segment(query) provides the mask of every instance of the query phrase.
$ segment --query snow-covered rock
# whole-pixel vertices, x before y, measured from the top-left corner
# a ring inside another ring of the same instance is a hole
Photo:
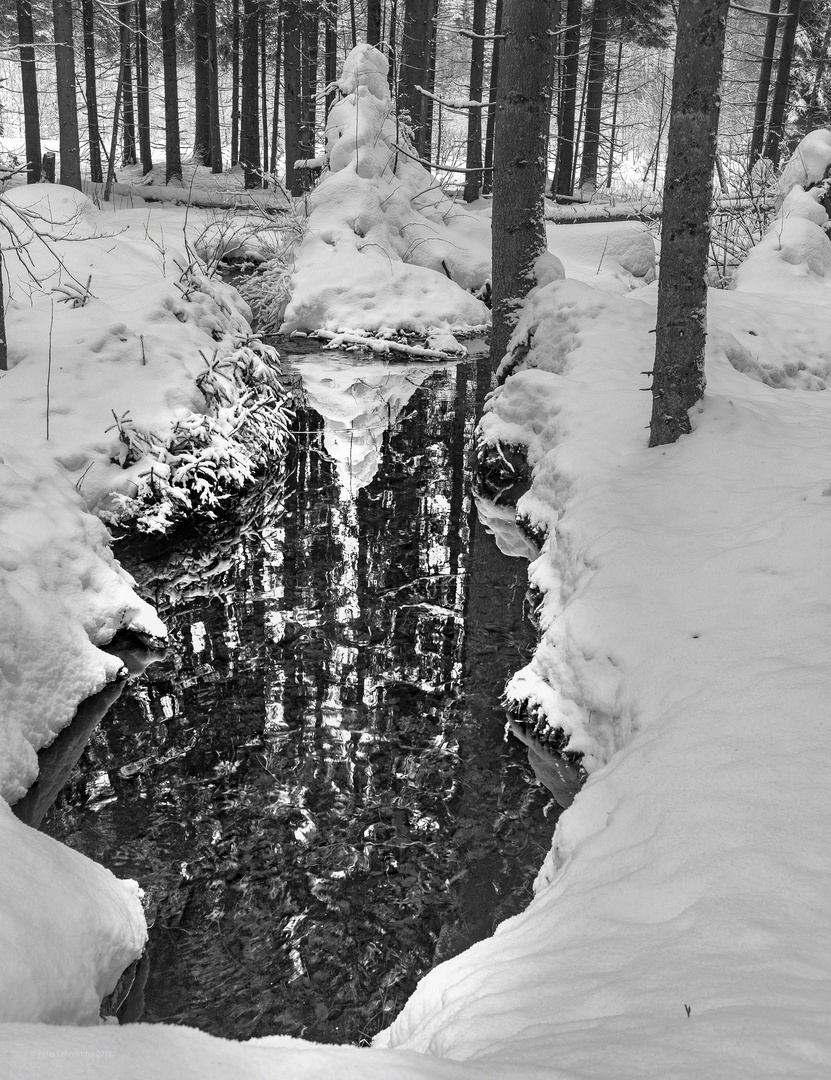
[[[489,323],[489,310],[471,292],[483,289],[490,277],[490,225],[445,195],[426,169],[406,155],[413,152],[403,131],[396,127],[387,79],[388,61],[377,49],[363,43],[349,53],[338,85],[343,96],[329,112],[325,135],[330,168],[310,196],[310,210],[305,236],[298,252],[282,332],[318,330],[374,332],[383,329],[405,330],[425,334],[436,327],[462,331]]]

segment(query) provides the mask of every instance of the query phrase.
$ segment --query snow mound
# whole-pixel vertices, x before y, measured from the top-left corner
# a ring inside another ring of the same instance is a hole
[[[276,354],[262,346],[257,349],[262,365],[251,359],[249,310],[232,287],[206,277],[196,256],[165,236],[165,214],[151,220],[131,212],[99,212],[84,195],[56,184],[18,187],[0,196],[0,225],[8,303],[6,314],[10,369],[0,385],[0,423],[5,438],[16,445],[42,445],[75,478],[90,507],[114,509],[111,493],[142,499],[171,497],[180,505],[211,504],[213,490],[236,478],[229,463],[235,455],[245,467],[258,455],[254,439],[236,438],[226,447],[228,432],[242,432],[239,410],[257,403],[263,393],[285,420],[284,398],[276,382]],[[195,455],[207,450],[225,471],[211,484],[210,470],[201,476],[202,489],[183,476],[182,499],[170,494],[169,476],[182,461],[182,450]],[[186,428],[201,430],[195,439],[183,435]],[[259,378],[267,366],[275,370],[272,378]],[[254,415],[274,415],[261,408]]]
[[[656,279],[656,253],[653,238],[644,224],[637,221],[615,221],[572,225],[546,222],[547,246],[561,261],[567,277],[584,281],[610,292],[620,293],[643,287]]]
[[[109,871],[40,832],[20,823],[0,798],[0,958],[0,1019],[4,1024],[15,1021],[93,1025],[98,1024],[100,1001],[114,989],[120,975],[141,952],[148,936],[137,883],[117,880]],[[36,1046],[29,1045],[30,1057]],[[29,1075],[38,1075],[34,1067]]]
[[[805,136],[798,145],[785,167],[779,181],[779,194],[783,199],[795,187],[806,189],[818,184],[822,181],[831,162],[831,132],[827,129],[816,129]]]
[[[396,128],[387,79],[388,61],[377,49],[363,43],[348,54],[338,86],[343,96],[329,112],[325,135],[330,168],[311,195],[306,234],[299,248],[282,332],[319,330],[375,332],[383,328],[427,334],[431,329],[470,330],[490,323],[489,310],[471,292],[484,289],[490,277],[490,225],[445,196],[426,169],[406,155],[413,152],[404,134]]]
[[[112,558],[109,535],[101,522],[84,510],[81,498],[49,459],[24,458],[4,445],[0,449],[0,798],[12,802],[22,796],[37,776],[37,750],[50,743],[72,717],[78,704],[118,676],[123,663],[101,649],[122,628],[160,639],[167,633],[152,608],[133,593],[132,580]]]

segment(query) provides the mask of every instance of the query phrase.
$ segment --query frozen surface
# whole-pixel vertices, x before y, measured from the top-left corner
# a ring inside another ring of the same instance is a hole
[[[137,883],[117,880],[109,871],[62,844],[18,821],[0,798],[0,1012],[0,1021],[39,1021],[49,1024],[98,1024],[100,1000],[113,990],[122,971],[141,954],[147,934]],[[29,1044],[27,1069],[20,1071],[4,1060],[4,1076],[39,1075]]]
[[[329,112],[326,129],[329,169],[309,198],[311,207],[305,236],[298,252],[283,332],[316,330],[386,332],[403,330],[426,334],[435,329],[464,330],[483,326],[491,321],[487,307],[471,293],[482,289],[490,277],[490,225],[444,194],[428,172],[408,156],[413,151],[394,118],[387,79],[388,61],[373,47],[359,44],[347,58],[338,85],[342,97]]]

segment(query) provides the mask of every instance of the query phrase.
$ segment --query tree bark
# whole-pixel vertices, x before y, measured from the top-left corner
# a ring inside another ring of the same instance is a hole
[[[152,153],[150,123],[149,66],[147,28],[147,13],[146,0],[137,0],[137,36],[136,40],[137,56],[137,80],[136,91],[138,120],[139,152],[143,176],[152,170]]]
[[[261,165],[259,138],[258,40],[259,36],[259,0],[242,0],[242,49],[241,82],[242,97],[241,110],[240,157],[245,172],[245,188],[261,187],[260,171]]]
[[[573,194],[572,182],[575,154],[575,125],[577,105],[577,92],[579,75],[581,0],[567,0],[563,38],[562,81],[558,117],[558,143],[557,166],[551,190],[552,196]]]
[[[749,166],[751,170],[762,154],[765,139],[767,111],[771,77],[779,19],[780,0],[769,0],[769,8],[759,75],[756,92],[753,124],[749,157]]]
[[[482,148],[481,109],[473,108],[468,110],[466,167],[468,171],[465,182],[464,193],[464,200],[471,203],[479,198],[482,182]],[[477,36],[472,39],[469,90],[469,99],[473,101],[482,100],[484,69],[484,41],[486,6],[486,0],[473,0],[472,31]]]
[[[232,38],[231,47],[232,69],[232,96],[231,119],[231,167],[233,168],[239,162],[239,132],[240,118],[239,114],[240,88],[240,0],[232,0]]]
[[[276,36],[274,60],[274,89],[272,119],[270,167],[272,173],[276,171],[277,163],[280,96],[281,68],[282,36],[282,16],[278,15],[276,31]]]
[[[123,72],[123,145],[122,164],[126,166],[137,163],[136,130],[133,94],[132,65],[132,37],[133,5],[132,0],[125,0],[119,6],[121,51]]]
[[[209,78],[210,100],[210,156],[212,172],[220,175],[223,171],[220,118],[219,87],[219,68],[217,38],[217,23],[216,0],[209,0]]]
[[[82,190],[77,103],[76,96],[72,9],[71,0],[53,0],[53,15],[55,42],[56,80],[59,130],[60,183]]]
[[[40,180],[41,168],[41,150],[38,96],[32,12],[32,0],[17,0],[17,16],[20,51],[21,78],[23,101],[24,131],[27,165],[27,183],[36,183]]]
[[[499,74],[499,62],[501,47],[500,39],[502,23],[503,0],[496,0],[494,19],[494,38],[492,50],[489,96],[485,134],[483,188],[483,194],[490,194],[493,186],[492,168],[493,164],[493,148],[495,125],[495,106]]]
[[[295,162],[303,157],[301,132],[302,118],[302,86],[301,63],[302,37],[300,5],[296,0],[291,0],[284,12],[283,38],[284,68],[284,115],[286,187],[294,197],[304,193],[304,178],[301,171],[294,168]]]
[[[338,73],[337,38],[338,0],[325,0],[324,15],[325,21],[324,44],[324,76],[327,87],[337,81]],[[326,95],[325,106],[327,116],[336,98],[336,90],[330,90]]]
[[[301,156],[306,159],[315,158],[316,110],[316,101],[318,74],[319,5],[313,0],[308,0],[303,10],[301,63],[302,105]],[[307,170],[305,176],[305,186],[308,188],[311,177]]]
[[[377,47],[380,43],[382,39],[382,0],[367,0],[367,37],[366,39],[369,44]]]
[[[606,183],[607,188],[611,190],[614,166],[614,158],[616,147],[617,121],[620,93],[620,87],[622,71],[623,43],[622,37],[618,43],[618,48],[615,73],[615,83],[613,101],[611,126],[608,157]]]
[[[605,76],[606,45],[608,37],[609,15],[609,0],[595,0],[590,38],[588,62],[585,123],[580,175],[580,188],[596,189],[597,181],[602,106]]]
[[[712,198],[725,33],[729,0],[680,0],[664,191],[655,361],[653,375],[650,447],[670,443],[691,430],[689,411],[702,397],[705,386],[704,354],[705,350],[707,298],[706,272],[710,237],[709,217]]]
[[[165,153],[166,159],[165,182],[182,181],[178,94],[178,81],[176,47],[176,21],[175,0],[161,0],[160,6],[165,103]]]
[[[431,43],[434,38],[434,26],[431,33],[431,25],[434,21],[435,11],[435,0],[405,0],[402,27],[402,40],[400,56],[397,105],[399,112],[406,114],[410,124],[414,146],[418,155],[424,158],[426,145],[429,154],[426,100],[416,87],[428,87],[430,77]]]
[[[260,83],[261,105],[262,143],[262,166],[264,174],[269,172],[268,106],[268,80],[267,57],[267,21],[266,2],[260,4]]]
[[[553,17],[554,0],[505,0],[503,12],[503,35],[496,109],[492,226],[493,232],[493,325],[491,341],[491,362],[494,370],[501,363],[518,316],[520,304],[534,283],[533,263],[546,248],[544,213],[544,193],[546,173],[545,150],[549,117],[547,109],[552,53],[549,33]]]
[[[194,74],[194,141],[193,158],[195,164],[209,165],[211,154],[210,76],[210,27],[209,0],[193,0],[193,52]]]
[[[98,110],[95,53],[95,28],[93,0],[82,0],[82,24],[84,53],[85,87],[89,149],[90,179],[93,183],[99,184],[103,182],[103,174],[101,156],[99,116]]]
[[[793,57],[795,37],[798,26],[801,5],[800,0],[787,0],[786,10],[770,116],[770,120],[765,147],[765,156],[773,162],[774,166],[778,166],[780,157],[782,140],[784,136],[785,116]]]

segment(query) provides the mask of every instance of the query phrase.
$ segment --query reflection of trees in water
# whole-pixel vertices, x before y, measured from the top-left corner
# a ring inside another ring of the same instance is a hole
[[[415,391],[406,423],[385,439],[377,476],[352,499],[323,449],[322,421],[311,411],[300,416],[293,478],[278,515],[266,514],[237,547],[151,568],[162,599],[184,584],[184,600],[167,611],[176,644],[171,656],[121,699],[111,722],[94,735],[82,769],[51,818],[51,829],[124,875],[138,878],[148,891],[153,925],[147,1019],[185,1021],[225,1035],[300,1034],[319,1040],[360,1040],[388,1023],[426,969],[490,931],[497,921],[524,906],[554,825],[541,816],[547,800],[502,741],[502,714],[493,706],[530,643],[522,615],[525,566],[502,556],[477,524],[467,491],[463,456],[472,439],[474,381],[462,366],[433,377],[429,392]]]

